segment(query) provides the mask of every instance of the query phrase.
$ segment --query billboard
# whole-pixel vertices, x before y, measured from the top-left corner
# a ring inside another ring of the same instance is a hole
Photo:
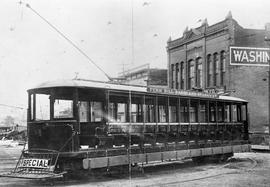
[[[231,46],[230,49],[230,65],[239,65],[258,66],[269,66],[270,56],[270,52],[269,48],[261,48],[243,47],[239,47]]]

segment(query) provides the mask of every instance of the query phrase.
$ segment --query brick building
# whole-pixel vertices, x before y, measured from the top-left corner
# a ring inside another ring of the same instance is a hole
[[[260,48],[270,47],[264,42],[266,31],[262,29],[250,29],[244,28],[237,23],[229,12],[225,19],[213,25],[209,25],[205,19],[199,27],[185,30],[182,37],[174,40],[169,39],[167,43],[168,65],[168,88],[189,90],[193,89],[198,90],[215,90],[230,91],[232,96],[236,96],[245,99],[249,101],[249,107],[251,131],[266,131],[268,124],[268,67],[262,66],[260,67],[256,66],[230,65],[230,46]]]
[[[125,84],[142,86],[161,87],[167,87],[167,70],[165,69],[150,68],[150,66],[149,64],[145,64],[119,73],[118,78],[114,80],[114,82],[117,81],[118,83]]]

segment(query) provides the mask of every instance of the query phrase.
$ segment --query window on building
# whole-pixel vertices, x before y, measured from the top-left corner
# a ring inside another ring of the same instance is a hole
[[[184,82],[185,78],[184,71],[184,62],[181,62],[180,67],[180,89],[184,89]]]
[[[174,68],[176,68],[175,75],[175,81],[176,83],[175,88],[178,89],[179,89],[179,63],[176,63],[176,67]]]
[[[171,77],[172,75],[171,80],[172,80],[171,84],[171,88],[174,88],[175,80],[175,69],[174,64],[171,64]]]
[[[202,58],[197,58],[196,61],[196,87],[201,88],[202,86]]]
[[[226,69],[225,67],[226,59],[226,55],[225,51],[222,51],[220,57],[220,85],[223,86],[224,86],[225,82],[224,83],[225,79],[225,73]]]
[[[207,55],[207,86],[209,87],[213,86],[213,81],[212,79],[213,69],[211,55],[209,55],[211,54]]]
[[[218,66],[219,64],[218,53],[214,53],[213,58],[213,86],[218,86],[218,76],[219,70]]]
[[[190,60],[188,63],[188,89],[193,89],[191,88],[195,87],[195,65],[193,60]]]

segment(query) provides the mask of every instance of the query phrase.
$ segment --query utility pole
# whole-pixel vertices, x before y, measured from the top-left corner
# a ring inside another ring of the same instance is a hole
[[[268,116],[269,114],[268,118],[269,122],[268,120],[268,127],[269,137],[270,135],[270,59],[268,59],[268,68],[269,66],[268,71],[269,76],[268,79]],[[270,23],[267,23],[265,26],[266,33],[265,40],[265,41],[269,46],[270,48]],[[269,141],[269,150],[270,148],[270,139]],[[269,54],[268,52],[269,56],[270,56],[270,53],[268,49]]]

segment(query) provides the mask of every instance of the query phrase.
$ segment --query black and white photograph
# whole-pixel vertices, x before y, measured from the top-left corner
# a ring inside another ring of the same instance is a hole
[[[0,186],[21,187],[35,186],[122,187],[217,187],[270,187],[270,10],[270,0],[228,0],[224,1],[210,0],[17,0],[0,0]]]

